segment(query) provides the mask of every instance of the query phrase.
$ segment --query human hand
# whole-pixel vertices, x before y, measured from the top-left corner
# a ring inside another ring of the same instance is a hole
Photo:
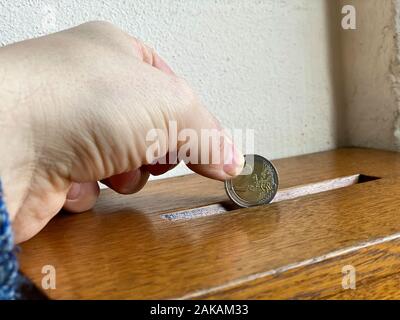
[[[188,128],[197,133],[204,129],[223,131],[219,123],[202,105],[186,82],[174,74],[164,61],[150,48],[111,24],[104,22],[93,22],[47,36],[18,43],[0,48],[0,96],[2,100],[0,126],[0,176],[3,183],[8,210],[13,224],[16,243],[27,240],[41,230],[62,207],[73,212],[86,211],[94,205],[99,192],[97,181],[100,180],[119,193],[129,194],[139,191],[145,184],[150,174],[161,174],[173,168],[175,164],[154,164],[146,155],[149,145],[145,137],[150,130],[157,128],[168,137],[169,121],[176,121],[178,131]],[[229,139],[223,139],[216,145],[211,145],[205,150],[189,141],[178,141],[173,145],[160,141],[161,159],[171,150],[179,151],[188,143],[199,159],[201,153],[220,154],[220,162],[212,164],[189,162],[188,167],[198,173],[214,179],[225,180],[237,175],[243,166],[243,157]]]

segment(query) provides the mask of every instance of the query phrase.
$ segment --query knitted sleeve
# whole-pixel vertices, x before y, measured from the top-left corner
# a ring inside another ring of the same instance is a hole
[[[17,298],[17,288],[18,268],[18,264],[14,248],[12,230],[6,206],[4,200],[2,186],[0,180],[0,300],[12,300]]]

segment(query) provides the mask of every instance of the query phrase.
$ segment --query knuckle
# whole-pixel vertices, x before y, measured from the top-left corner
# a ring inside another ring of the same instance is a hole
[[[126,38],[125,32],[122,29],[108,21],[91,21],[83,24],[79,27],[86,31],[85,34],[90,34],[96,38],[100,38],[107,39],[110,41],[116,39],[118,43],[122,39]]]
[[[125,31],[110,22],[106,21],[91,21],[83,24],[79,26],[80,30],[84,31],[77,37],[84,41],[84,45],[94,45],[97,49],[100,45],[102,48],[106,48],[112,51],[127,52],[131,53],[131,49],[132,43],[127,39],[132,39]]]
[[[101,20],[93,20],[95,21],[90,21],[83,24],[81,25],[89,28],[91,28],[99,30],[109,30],[107,29],[114,30],[120,30],[119,28],[110,22],[109,21]]]

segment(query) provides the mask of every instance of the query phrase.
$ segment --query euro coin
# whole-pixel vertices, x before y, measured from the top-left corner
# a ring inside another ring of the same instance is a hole
[[[278,189],[278,175],[277,171],[271,162],[259,155],[249,154],[251,155],[245,155],[245,162],[244,167],[240,175],[232,179],[225,181],[225,189],[228,196],[233,202],[242,207],[248,207],[266,204],[272,201],[276,194]]]

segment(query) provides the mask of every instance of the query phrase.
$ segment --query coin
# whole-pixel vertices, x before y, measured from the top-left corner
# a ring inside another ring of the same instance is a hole
[[[238,205],[242,207],[248,207],[266,204],[272,201],[278,190],[278,174],[273,164],[262,156],[250,154],[251,155],[245,155],[245,163],[241,174],[235,178],[225,181],[225,189],[230,199]]]

